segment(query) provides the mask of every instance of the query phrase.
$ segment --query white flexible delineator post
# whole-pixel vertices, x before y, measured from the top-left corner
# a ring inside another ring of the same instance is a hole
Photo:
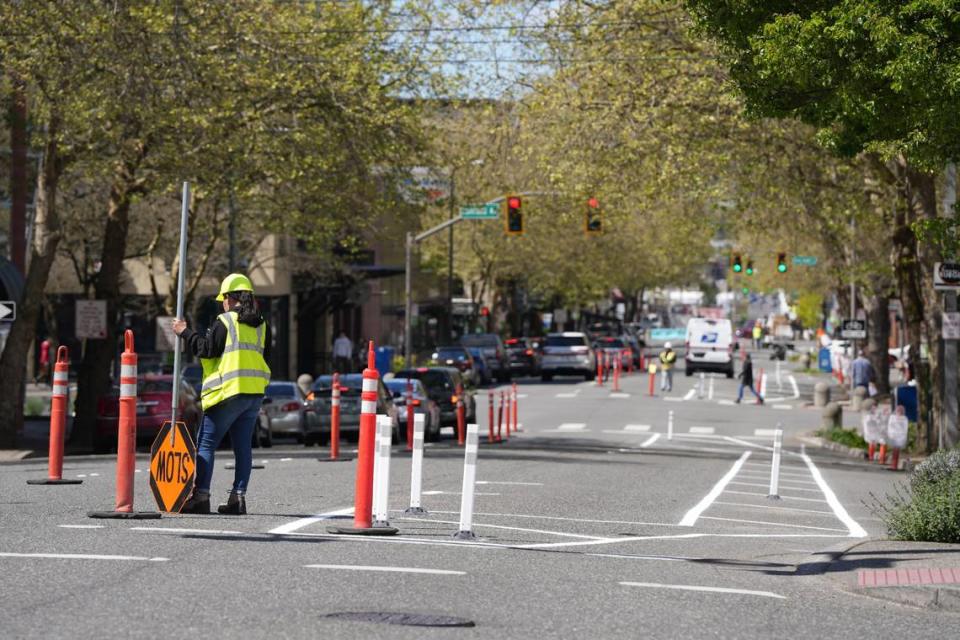
[[[472,540],[476,538],[472,530],[472,526],[474,502],[474,493],[476,477],[476,467],[478,452],[478,425],[472,423],[467,426],[465,446],[464,469],[462,489],[461,512],[460,517],[459,530],[453,537],[464,540]]]
[[[390,460],[392,441],[392,417],[377,415],[377,432],[374,467],[373,527],[389,527],[388,495],[389,491]]]
[[[703,399],[705,390],[705,373],[701,371],[699,375],[699,380],[698,391],[697,395],[698,399]]]
[[[770,499],[779,500],[779,476],[783,433],[782,428],[782,424],[778,423],[777,427],[774,433],[774,442],[768,498]]]
[[[422,471],[425,417],[423,414],[415,414],[414,419],[414,423],[413,446],[411,464],[411,477],[410,506],[405,510],[404,514],[419,514],[423,515],[429,513],[421,505],[422,481]]]
[[[667,435],[667,439],[672,441],[673,435],[673,431],[674,413],[672,409],[668,412]]]

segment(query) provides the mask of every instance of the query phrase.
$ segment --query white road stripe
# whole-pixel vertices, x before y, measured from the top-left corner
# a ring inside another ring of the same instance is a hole
[[[528,394],[520,393],[518,393],[516,397],[519,399],[524,399],[528,397]]]
[[[475,484],[480,485],[488,485],[492,484],[497,485],[506,485],[529,486],[543,486],[543,483],[533,482],[505,481],[476,481]]]
[[[713,400],[714,396],[714,379],[712,376],[709,379],[708,394],[708,400]]]
[[[660,438],[661,434],[655,432],[652,436],[642,443],[640,444],[640,448],[645,448],[650,446]]]
[[[0,552],[0,557],[19,558],[48,559],[104,560],[123,561],[133,561],[164,562],[169,560],[169,558],[159,557],[150,557],[115,555],[81,554],[34,553],[22,553]]]
[[[384,572],[424,574],[439,575],[466,575],[466,572],[460,571],[406,567],[369,566],[349,565],[312,564],[303,566],[306,568],[354,571]]]
[[[586,428],[586,424],[582,423],[565,423],[557,426],[557,431],[581,431]]]
[[[770,437],[772,438],[775,434],[777,430],[775,429],[759,428],[754,430],[754,436],[761,437]]]
[[[61,524],[57,526],[61,528],[76,529],[99,529],[104,528],[104,525],[88,524]]]
[[[845,530],[840,529],[783,523],[763,521],[717,517],[706,516],[702,516],[702,519],[709,520],[744,523],[751,524],[756,524],[781,527],[798,528],[825,531],[842,532]]]
[[[732,502],[718,501],[713,504],[717,505],[740,506],[738,507],[756,508],[770,510],[797,512],[827,515],[834,515],[832,511],[828,511],[783,507],[777,506]]]
[[[629,393],[619,392],[613,392],[608,396],[611,398],[619,398],[621,399],[630,398],[630,394]]]
[[[738,481],[733,481],[729,483],[732,485],[752,486],[759,487],[767,487],[770,485],[763,483],[758,483]],[[817,489],[794,487],[790,487],[786,486],[781,483],[781,488],[793,490],[810,492],[819,493],[819,490]]]
[[[723,491],[727,485],[739,471],[743,464],[751,455],[751,451],[745,451],[726,474],[721,478],[713,488],[696,506],[689,510],[679,524],[681,526],[693,526],[701,515]]]
[[[677,402],[683,402],[685,399],[681,397],[673,397],[669,396],[662,398],[666,401]]]
[[[190,534],[194,533],[201,534],[228,535],[239,535],[245,533],[241,531],[191,528],[182,528],[164,527],[160,526],[156,527],[130,527],[130,531],[136,531],[167,534]]]
[[[793,406],[792,405],[782,404],[775,404],[771,405],[773,409],[778,410],[792,410]]]
[[[792,374],[787,376],[793,389],[793,399],[799,399],[800,395],[799,389],[795,378]]]
[[[717,401],[719,405],[730,406],[734,406],[736,403],[732,400],[723,400],[723,399]]]
[[[786,478],[786,481],[795,484],[801,484],[816,485],[816,483],[812,481],[799,479],[800,476],[793,474],[787,475],[780,473],[781,478]],[[743,471],[738,475],[741,477],[751,479],[765,479],[769,478],[770,473],[764,473],[752,471]]]
[[[638,582],[620,582],[619,585],[652,588],[660,588],[664,589],[731,594],[756,596],[780,599],[786,599],[786,597],[772,592],[729,588],[713,587],[690,585]]]
[[[828,501],[824,500],[811,498],[804,498],[780,495],[780,498],[786,500],[792,500],[810,502],[825,503]],[[766,498],[768,494],[764,493],[746,492],[733,490],[729,490],[725,493],[740,495],[746,495],[762,497]]]
[[[497,513],[487,512],[476,512],[475,516],[494,517],[523,518],[528,519],[566,521],[584,523],[611,524],[618,524],[642,526],[653,526],[674,527],[679,526],[672,523],[660,523],[614,520],[602,520],[538,515],[533,514]],[[430,513],[443,514],[459,514],[459,511],[440,511],[431,509]],[[396,510],[397,513],[402,513],[402,510]]]
[[[825,497],[827,502],[832,509],[839,520],[848,528],[850,537],[867,537],[867,532],[849,515],[832,490],[827,484],[819,470],[807,454],[803,453],[801,457],[807,465],[813,478],[818,484]]]
[[[532,533],[537,533],[589,540],[600,540],[607,538],[604,536],[590,535],[553,531],[500,525],[484,524],[478,526],[485,528],[491,528]],[[442,520],[428,518],[400,517],[396,520],[407,521],[429,522],[441,524],[458,525],[460,521]]]
[[[646,432],[651,429],[651,425],[647,424],[629,424],[623,427],[623,431],[632,432]]]
[[[692,399],[696,392],[696,389],[691,389],[684,395],[683,400],[685,400],[686,401]]]
[[[558,393],[554,395],[557,398],[576,398],[578,394],[576,393]]]
[[[691,426],[688,431],[690,434],[707,435],[711,435],[715,433],[715,427],[695,426]]]
[[[354,510],[353,507],[348,507],[339,510],[317,514],[313,516],[296,520],[287,524],[279,526],[268,531],[268,533],[277,535],[288,534],[321,521],[328,520],[338,516],[352,515]]]

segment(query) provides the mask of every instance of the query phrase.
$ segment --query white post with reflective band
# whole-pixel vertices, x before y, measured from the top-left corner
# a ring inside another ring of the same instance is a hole
[[[467,427],[465,447],[461,508],[459,530],[454,536],[456,538],[469,540],[477,538],[472,531],[472,524],[474,504],[474,495],[476,476],[476,468],[478,453],[478,424],[470,423]]]
[[[780,422],[777,427],[774,433],[774,442],[770,481],[768,499],[780,499],[778,492],[779,474],[781,458],[782,440],[783,433]]]
[[[671,409],[668,413],[667,434],[668,440],[672,440],[673,436],[673,431],[674,413]]]
[[[422,481],[422,471],[424,436],[425,418],[424,414],[414,414],[414,421],[413,446],[412,452],[411,471],[410,505],[405,511],[406,514],[427,514],[427,512],[421,505]]]
[[[373,527],[389,527],[389,510],[388,503],[391,453],[392,443],[392,417],[380,415],[377,418],[377,444],[375,452],[374,471],[373,518]]]
[[[777,385],[777,391],[782,393],[782,384],[781,363],[778,359],[775,363],[775,377]]]
[[[698,399],[703,399],[705,390],[705,373],[701,371],[699,374],[699,380],[698,391],[697,395]]]

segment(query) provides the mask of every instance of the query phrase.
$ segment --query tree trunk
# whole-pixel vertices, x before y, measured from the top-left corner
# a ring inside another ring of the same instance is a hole
[[[60,155],[57,143],[58,132],[58,121],[53,119],[48,125],[42,166],[38,176],[34,235],[23,297],[18,303],[17,319],[13,324],[0,359],[0,448],[11,448],[15,446],[16,435],[23,422],[23,394],[25,379],[25,365],[30,347],[35,339],[35,334],[45,289],[61,236],[61,229],[56,198],[58,181],[63,172],[65,161]]]
[[[885,395],[890,394],[888,345],[890,333],[889,308],[889,297],[885,295],[864,296],[865,307],[868,327],[868,355],[876,375],[876,385],[878,394]]]
[[[100,270],[97,275],[94,290],[96,299],[107,300],[107,336],[101,340],[88,340],[78,374],[77,410],[70,441],[79,447],[91,448],[94,443],[98,399],[109,392],[111,384],[111,364],[117,351],[118,340],[117,329],[120,325],[120,280],[126,248],[131,198],[137,191],[136,173],[145,155],[145,149],[139,145],[132,157],[120,161],[115,168],[110,193],[103,243]]]

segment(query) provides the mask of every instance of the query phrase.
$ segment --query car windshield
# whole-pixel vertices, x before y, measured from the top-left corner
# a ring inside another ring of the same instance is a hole
[[[462,347],[460,348],[439,348],[436,353],[436,359],[444,359],[467,360],[467,354]]]
[[[362,390],[362,383],[363,379],[362,374],[346,374],[339,376],[339,382],[342,392],[353,393],[360,393]],[[322,375],[317,378],[313,386],[313,392],[329,392],[332,388],[332,375]]]
[[[393,394],[405,394],[407,390],[407,378],[395,378],[385,383],[388,390]],[[413,393],[419,395],[423,395],[423,392],[421,384],[419,380],[413,380]]]
[[[545,342],[545,346],[550,347],[560,347],[581,346],[585,346],[584,338],[579,336],[548,336]]]
[[[434,394],[438,392],[444,395],[451,387],[450,376],[447,372],[433,369],[420,370],[408,372],[404,372],[403,376],[419,379],[424,384],[429,394]]]
[[[276,383],[269,383],[265,390],[265,395],[268,397],[294,397],[298,396],[295,386],[289,383],[280,384]]]

